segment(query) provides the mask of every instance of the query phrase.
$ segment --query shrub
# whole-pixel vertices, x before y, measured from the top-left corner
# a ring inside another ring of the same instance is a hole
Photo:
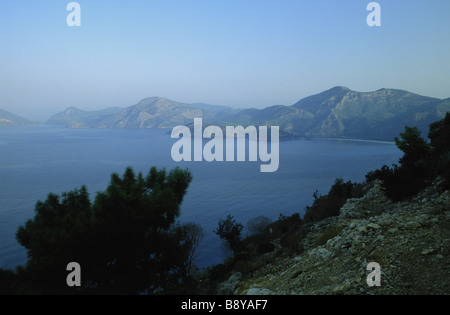
[[[237,223],[233,216],[228,215],[226,219],[221,219],[218,224],[220,226],[214,231],[222,240],[226,241],[230,249],[235,253],[237,252],[241,245],[241,233],[243,229],[243,224]]]
[[[425,179],[425,175],[421,175],[420,172],[414,172],[413,170],[399,167],[395,165],[391,168],[385,165],[379,170],[377,170],[366,175],[366,181],[372,181],[378,179],[383,181],[383,187],[385,188],[386,196],[393,201],[401,201],[407,198],[415,195],[425,188],[427,183]]]
[[[249,235],[260,236],[264,235],[272,221],[270,218],[263,216],[259,216],[257,217],[252,219],[248,221],[247,226],[247,230],[249,234]]]
[[[334,226],[332,226],[330,227],[324,231],[318,239],[316,243],[317,246],[322,246],[327,244],[328,240],[329,240],[341,234],[342,232],[342,227]]]
[[[260,246],[257,247],[257,251],[259,254],[263,254],[271,252],[275,250],[275,245],[273,243],[269,242],[264,242],[258,245]]]
[[[184,283],[188,274],[180,272],[180,265],[189,267],[200,233],[194,233],[192,229],[179,226],[176,234],[172,228],[179,214],[180,205],[192,179],[190,172],[177,168],[168,173],[163,169],[152,168],[145,178],[142,173],[136,174],[129,166],[123,176],[114,173],[106,190],[97,194],[93,204],[85,186],[61,195],[49,194],[46,201],[36,203],[34,218],[18,229],[16,238],[28,251],[28,260],[25,268],[18,272],[18,279],[22,279],[18,290],[35,290],[42,294],[105,294],[133,294],[145,291],[150,292],[163,289],[167,291]],[[91,285],[78,289],[69,288],[63,280],[67,277],[66,268],[68,262],[77,261],[83,268],[83,282]]]
[[[315,199],[311,207],[306,207],[306,212],[303,220],[308,223],[311,222],[316,222],[329,217],[339,216],[341,207],[347,202],[348,198],[358,198],[363,196],[363,190],[361,184],[352,183],[351,181],[345,182],[340,178],[335,180],[334,184],[327,195],[319,197],[317,190],[313,195]]]
[[[376,179],[382,180],[388,198],[394,201],[400,201],[415,195],[425,188],[433,177],[431,154],[431,147],[420,135],[420,131],[415,127],[406,127],[404,133],[400,134],[401,139],[396,138],[395,141],[398,148],[404,152],[403,156],[399,161],[400,166],[394,164],[391,168],[385,165],[380,169],[366,175],[366,179],[369,181]]]
[[[275,235],[276,236],[281,236],[287,233],[299,230],[303,223],[299,213],[296,213],[288,217],[282,214],[281,213],[279,218],[277,221],[270,225],[270,227]]]
[[[445,119],[434,123],[430,125],[430,131],[428,137],[430,138],[430,142],[432,149],[432,162],[435,176],[443,176],[445,183],[445,188],[450,190],[450,113],[447,113]]]
[[[287,233],[281,238],[280,242],[280,246],[281,244],[282,248],[287,249],[287,254],[295,254],[299,253],[300,248],[299,245],[301,243],[302,239],[300,235],[297,231],[293,232]]]

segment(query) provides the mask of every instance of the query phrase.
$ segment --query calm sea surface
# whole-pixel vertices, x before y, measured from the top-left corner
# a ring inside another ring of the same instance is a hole
[[[39,200],[45,200],[49,192],[58,194],[86,185],[93,199],[97,191],[105,191],[112,173],[116,172],[122,175],[128,165],[136,171],[142,171],[145,176],[152,166],[171,169],[177,166],[191,169],[194,179],[182,205],[180,222],[198,222],[204,229],[205,237],[199,249],[197,263],[201,267],[223,262],[224,256],[220,240],[213,232],[219,220],[230,214],[245,225],[249,219],[263,215],[276,220],[280,213],[287,215],[297,212],[303,213],[305,207],[313,202],[312,195],[316,189],[322,194],[326,194],[336,178],[341,177],[345,180],[362,181],[368,171],[397,162],[401,154],[394,144],[373,142],[330,140],[317,140],[282,142],[280,146],[280,167],[277,173],[260,173],[260,162],[174,163],[171,157],[171,148],[174,142],[166,130],[125,130],[69,129],[57,127],[27,127],[0,128],[0,268],[13,268],[26,262],[26,251],[14,240],[17,228],[33,217],[35,203]]]

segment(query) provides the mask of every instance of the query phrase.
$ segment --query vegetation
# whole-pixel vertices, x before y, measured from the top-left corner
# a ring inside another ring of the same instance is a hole
[[[247,230],[249,234],[249,235],[260,236],[264,235],[272,221],[270,218],[263,216],[259,216],[257,217],[252,219],[248,221],[247,226]]]
[[[350,181],[345,182],[340,178],[335,180],[334,184],[327,195],[319,197],[317,190],[313,195],[315,199],[312,206],[307,206],[304,218],[305,222],[316,222],[328,217],[338,216],[343,205],[351,198],[357,198],[362,197],[364,193],[362,184],[353,183]]]
[[[168,173],[164,170],[151,169],[147,177],[140,174],[136,175],[130,167],[121,178],[118,174],[111,175],[111,182],[106,191],[98,193],[92,204],[86,187],[58,196],[50,193],[45,202],[37,202],[35,218],[29,221],[17,231],[17,239],[28,251],[28,261],[25,268],[18,268],[15,274],[1,271],[0,276],[8,287],[0,289],[14,293],[47,294],[127,294],[164,292],[169,293],[181,289],[188,291],[192,281],[190,270],[194,253],[202,236],[201,228],[196,224],[176,225],[175,221],[179,214],[179,207],[192,179],[190,172],[178,168]],[[74,289],[68,287],[65,282],[67,275],[66,266],[71,262],[78,262],[82,267],[83,287]]]
[[[319,238],[316,245],[318,246],[322,246],[327,244],[328,240],[329,240],[341,234],[342,232],[342,227],[336,226],[331,226],[323,232],[323,233]]]
[[[417,194],[433,181],[437,177],[442,177],[445,181],[445,187],[450,189],[450,112],[444,120],[431,124],[429,134],[430,142],[425,141],[421,136],[420,131],[414,127],[406,127],[405,132],[400,134],[401,139],[396,138],[396,146],[405,154],[399,161],[399,165],[395,164],[391,167],[385,165],[380,169],[366,175],[366,180],[370,182],[376,179],[382,180],[387,196],[394,201],[400,201],[413,196]]]
[[[241,233],[244,227],[241,223],[237,223],[233,216],[230,215],[229,214],[225,220],[221,219],[219,222],[219,226],[217,230],[213,231],[223,240],[227,242],[228,248],[232,250],[234,254],[238,251],[241,245]]]

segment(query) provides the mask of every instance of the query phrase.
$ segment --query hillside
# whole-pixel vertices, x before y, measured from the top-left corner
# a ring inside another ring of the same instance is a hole
[[[450,213],[450,192],[441,190],[441,183],[437,181],[420,194],[408,201],[395,203],[387,199],[380,184],[375,183],[368,187],[368,192],[361,198],[348,200],[338,217],[327,218],[310,227],[307,237],[301,242],[303,252],[293,257],[276,257],[274,253],[268,253],[260,259],[270,262],[249,276],[243,276],[239,273],[234,274],[229,281],[222,284],[222,290],[226,288],[236,295],[257,294],[292,295],[305,294],[309,295],[324,294],[450,294]],[[366,282],[369,273],[366,269],[369,262],[377,262],[382,266],[381,287],[369,287]],[[324,235],[330,234],[330,231],[337,231],[325,239],[325,244],[321,245]]]
[[[273,106],[262,110],[252,109],[235,114],[227,118],[227,123],[240,123],[246,125],[278,125],[282,131],[288,133],[293,137],[336,137],[391,141],[407,126],[416,126],[425,133],[430,123],[444,117],[446,112],[450,110],[450,101],[421,96],[406,91],[390,89],[383,89],[373,92],[356,92],[344,87],[336,87],[327,91],[303,99],[291,106]]]
[[[207,271],[219,285],[213,288],[220,294],[254,295],[265,294],[287,295],[348,294],[415,294],[450,294],[450,171],[450,112],[445,118],[430,125],[428,136],[430,141],[426,142],[415,128],[407,128],[395,143],[405,154],[394,167],[384,166],[380,169],[367,174],[365,182],[358,184],[337,179],[327,195],[319,196],[315,193],[313,206],[307,207],[303,219],[298,213],[289,217],[281,216],[278,221],[258,225],[257,233],[243,239],[237,252],[222,265]],[[370,287],[366,281],[372,270],[366,270],[373,261],[381,266],[381,286]]]
[[[0,109],[0,127],[13,126],[17,126],[32,125],[33,123],[24,118],[21,117],[13,114],[4,110]]]

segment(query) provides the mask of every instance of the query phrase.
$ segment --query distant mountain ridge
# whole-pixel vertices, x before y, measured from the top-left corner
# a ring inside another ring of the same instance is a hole
[[[119,113],[123,108],[113,107],[102,110],[94,111],[86,111],[79,109],[75,107],[70,107],[63,112],[57,114],[50,118],[47,122],[47,124],[56,125],[62,125],[71,128],[100,128],[103,121]]]
[[[193,122],[193,118],[203,118],[209,121],[216,121],[216,118],[222,115],[228,115],[237,111],[229,107],[212,105],[199,103],[191,104],[182,103],[164,98],[156,97],[142,99],[138,104],[124,108],[110,108],[105,110],[90,112],[71,107],[64,111],[52,117],[47,123],[54,125],[61,125],[73,128],[168,128],[172,128],[179,125],[185,125]]]
[[[344,87],[335,87],[321,93],[307,97],[290,106],[282,105],[271,106],[263,109],[247,109],[239,110],[228,107],[197,103],[193,104],[181,103],[164,98],[154,97],[144,99],[137,104],[123,109],[112,108],[101,111],[89,112],[71,108],[52,117],[48,123],[67,126],[73,128],[172,128],[176,126],[192,124],[194,118],[203,118],[204,123],[217,125],[223,127],[229,125],[279,126],[282,139],[311,138],[350,138],[391,141],[403,131],[405,126],[416,126],[426,134],[429,124],[444,117],[446,112],[450,112],[450,98],[444,100],[423,96],[406,91],[394,89],[382,89],[372,92],[357,92]]]
[[[388,89],[381,89],[374,92],[356,92],[344,87],[335,87],[324,92],[303,99],[291,106],[276,105],[263,109],[251,109],[242,111],[226,118],[225,124],[236,122],[245,125],[279,125],[281,131],[287,133],[293,138],[353,138],[371,140],[382,140],[391,141],[403,131],[405,126],[417,126],[426,136],[429,124],[434,121],[442,119],[450,109],[450,99],[443,100],[419,95],[402,90]]]
[[[4,110],[0,109],[0,127],[13,126],[20,126],[33,125],[34,123],[22,117],[16,115]]]

